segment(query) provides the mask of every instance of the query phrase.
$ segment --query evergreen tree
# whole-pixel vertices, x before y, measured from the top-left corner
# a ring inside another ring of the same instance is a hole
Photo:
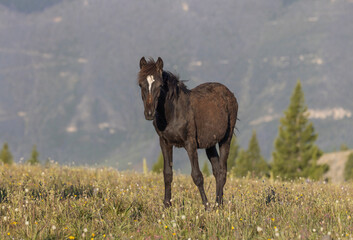
[[[255,130],[254,130],[251,138],[249,142],[248,150],[240,150],[240,152],[238,158],[236,159],[236,163],[234,168],[232,171],[233,176],[242,177],[246,176],[250,173],[255,177],[259,177],[263,176],[268,173],[268,165],[263,157],[262,157]]]
[[[157,162],[155,162],[155,163],[152,167],[152,172],[159,173],[163,172],[164,162],[163,156],[162,152],[161,152],[157,160]]]
[[[317,138],[317,134],[315,134],[313,125],[308,119],[307,107],[304,100],[304,95],[302,89],[299,79],[291,97],[288,109],[284,112],[284,116],[280,120],[279,134],[275,142],[275,150],[273,153],[273,162],[272,169],[274,175],[289,179],[300,177],[311,178],[315,179],[319,178],[328,170],[328,166],[319,166],[316,161],[322,153],[315,144]]]
[[[235,167],[231,170],[233,176],[240,177],[248,176],[247,175],[251,166],[250,162],[248,160],[248,156],[247,151],[243,150],[245,149],[240,149],[238,156],[236,159]]]
[[[318,180],[329,170],[329,166],[326,164],[318,165],[317,162],[320,157],[323,153],[317,146],[314,146],[314,149],[312,153],[313,154],[310,161],[309,165],[304,171],[304,177],[308,177],[314,180]]]
[[[206,177],[210,176],[210,171],[208,166],[207,161],[204,161],[204,166],[203,164],[202,173],[205,175],[203,176],[208,176]]]
[[[239,144],[238,146],[237,140],[235,136],[233,136],[231,141],[230,146],[229,153],[227,161],[227,171],[230,172],[235,165],[237,156],[238,156],[239,148]]]
[[[348,159],[345,164],[344,173],[344,178],[346,181],[351,180],[353,179],[353,153],[351,153],[348,157]]]
[[[9,143],[5,142],[2,149],[0,153],[0,161],[1,161],[5,164],[11,165],[13,162],[13,157],[8,146],[8,144]]]
[[[36,165],[40,163],[38,159],[39,155],[38,151],[37,150],[36,145],[34,145],[32,149],[31,158],[27,160],[27,164],[28,163],[31,165]]]
[[[252,135],[247,152],[247,158],[251,165],[251,167],[249,170],[254,176],[259,177],[263,176],[268,173],[268,165],[267,163],[261,154],[261,151],[258,142],[257,137],[255,129],[252,134]]]

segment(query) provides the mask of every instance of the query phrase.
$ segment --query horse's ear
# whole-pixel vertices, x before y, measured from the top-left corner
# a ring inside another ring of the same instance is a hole
[[[162,71],[163,71],[163,61],[159,56],[158,59],[156,63],[157,69],[157,70]]]
[[[140,68],[141,70],[143,66],[147,64],[147,62],[143,56],[140,60]]]

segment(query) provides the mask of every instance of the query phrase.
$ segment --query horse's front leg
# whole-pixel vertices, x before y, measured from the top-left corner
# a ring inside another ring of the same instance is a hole
[[[172,164],[173,145],[168,145],[164,140],[160,138],[160,144],[163,156],[164,162],[164,167],[163,171],[165,187],[165,192],[164,203],[165,207],[170,207],[171,205],[171,184],[173,179]]]
[[[204,179],[199,167],[198,159],[197,148],[196,143],[192,144],[187,144],[185,148],[188,154],[191,164],[192,170],[191,175],[193,180],[195,184],[198,188],[199,189],[202,200],[203,203],[206,209],[208,208],[208,202],[204,189]]]

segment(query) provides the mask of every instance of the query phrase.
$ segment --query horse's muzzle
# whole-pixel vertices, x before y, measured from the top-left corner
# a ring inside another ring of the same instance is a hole
[[[146,120],[149,120],[150,121],[154,119],[154,113],[151,111],[145,111],[145,116]]]

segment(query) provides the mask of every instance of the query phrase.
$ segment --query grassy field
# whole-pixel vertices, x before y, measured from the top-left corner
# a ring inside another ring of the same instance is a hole
[[[150,239],[319,239],[332,237],[334,239],[353,239],[353,184],[338,185],[304,181],[290,182],[263,180],[228,178],[225,189],[225,205],[206,212],[201,204],[199,193],[190,176],[175,175],[172,189],[173,206],[165,210],[162,203],[164,192],[163,175],[150,174],[146,175],[130,172],[120,172],[112,169],[74,168],[54,166],[49,168],[15,165],[0,167],[0,239]],[[204,182],[209,200],[213,203],[215,198],[215,182],[213,177],[207,177]]]

